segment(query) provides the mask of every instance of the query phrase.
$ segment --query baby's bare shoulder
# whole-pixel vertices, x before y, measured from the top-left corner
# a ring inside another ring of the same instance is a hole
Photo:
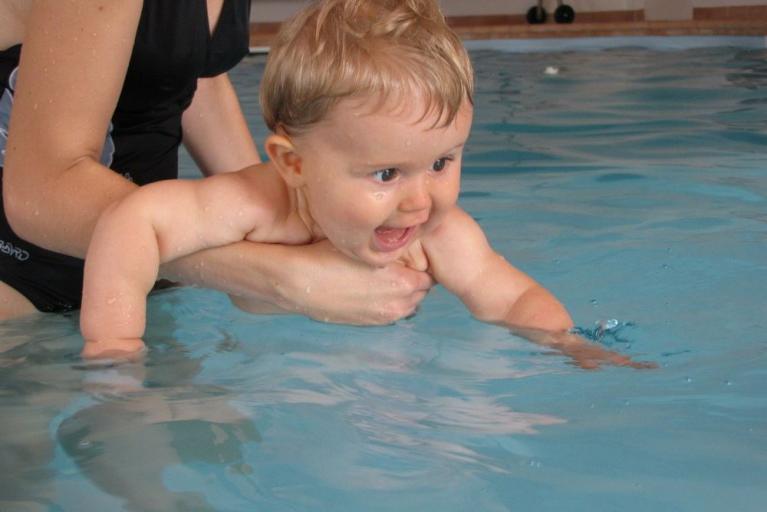
[[[434,249],[447,250],[456,245],[462,245],[485,239],[484,233],[478,223],[466,212],[461,208],[456,206],[446,212],[440,223],[423,236],[421,239],[426,249],[427,253]]]

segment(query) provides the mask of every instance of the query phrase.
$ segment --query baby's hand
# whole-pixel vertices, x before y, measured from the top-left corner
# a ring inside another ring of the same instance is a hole
[[[599,369],[604,364],[629,367],[637,369],[649,369],[656,368],[657,364],[650,362],[634,361],[630,357],[607,349],[595,343],[579,338],[579,341],[565,343],[557,347],[564,354],[572,358],[574,364],[584,369],[591,370]],[[569,333],[568,336],[575,336]]]
[[[145,343],[139,338],[111,338],[113,339],[90,340],[86,340],[81,356],[86,359],[105,359],[129,361],[136,361],[142,358],[146,351]]]
[[[581,368],[589,370],[596,370],[605,364],[630,367],[637,369],[649,369],[656,368],[657,364],[649,362],[634,361],[628,356],[607,349],[603,346],[570,332],[556,332],[528,329],[515,329],[514,332],[540,345],[553,348],[572,359],[572,363]]]

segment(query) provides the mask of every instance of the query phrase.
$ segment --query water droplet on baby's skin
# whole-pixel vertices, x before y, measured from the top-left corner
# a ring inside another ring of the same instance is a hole
[[[380,192],[378,192],[374,194],[374,198],[377,200],[383,200],[384,198],[384,193]]]
[[[310,294],[311,292],[311,286],[306,286],[305,291],[306,294]]]
[[[106,303],[109,305],[111,305],[115,303],[117,299],[115,298],[117,297],[111,297],[107,299]]]

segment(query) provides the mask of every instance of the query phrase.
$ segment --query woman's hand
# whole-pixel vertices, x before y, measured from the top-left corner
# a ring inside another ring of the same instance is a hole
[[[325,240],[308,246],[300,247],[301,251],[294,255],[292,264],[296,265],[288,281],[279,286],[281,297],[279,303],[284,311],[300,313],[319,321],[358,325],[378,325],[389,324],[414,313],[417,307],[434,283],[432,278],[425,272],[420,272],[396,263],[383,268],[374,268],[346,257]],[[239,298],[234,303],[245,310],[251,310],[248,301]]]

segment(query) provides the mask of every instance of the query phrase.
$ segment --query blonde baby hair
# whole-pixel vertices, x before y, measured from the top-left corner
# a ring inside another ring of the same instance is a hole
[[[473,72],[469,57],[460,39],[447,25],[436,0],[316,0],[283,25],[271,49],[261,85],[260,98],[265,122],[272,131],[283,130],[289,134],[296,134],[322,120],[339,100],[350,98],[376,98],[379,106],[390,100],[402,103],[413,97],[425,98],[426,110],[423,115],[435,112],[440,123],[446,125],[452,122],[464,101],[473,102]]]

